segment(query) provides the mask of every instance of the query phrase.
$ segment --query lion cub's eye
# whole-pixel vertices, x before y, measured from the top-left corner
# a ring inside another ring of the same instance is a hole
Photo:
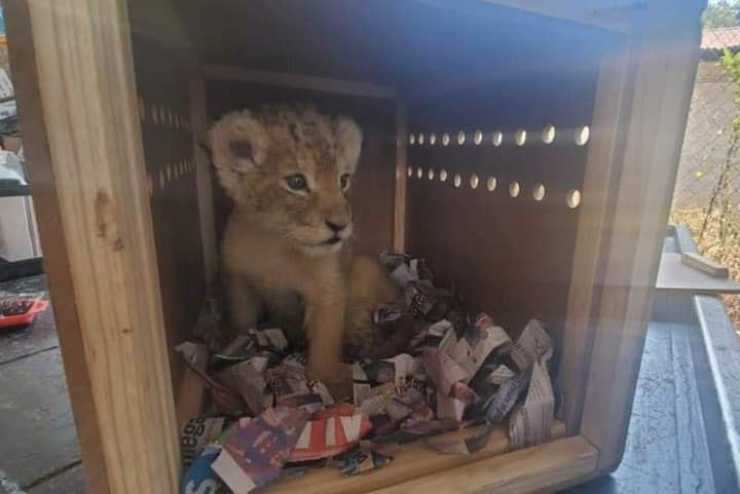
[[[351,178],[349,174],[343,174],[340,178],[340,185],[342,190],[346,190],[348,187],[350,183],[350,178]]]
[[[297,191],[307,191],[308,189],[307,181],[304,175],[300,174],[295,174],[285,178],[287,184],[290,189]]]

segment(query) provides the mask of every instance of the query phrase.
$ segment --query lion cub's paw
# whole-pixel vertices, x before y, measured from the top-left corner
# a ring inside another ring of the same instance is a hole
[[[332,372],[313,372],[309,369],[309,379],[318,380],[324,383],[331,393],[333,398],[338,402],[348,398],[352,398],[353,392],[352,365],[342,363]]]

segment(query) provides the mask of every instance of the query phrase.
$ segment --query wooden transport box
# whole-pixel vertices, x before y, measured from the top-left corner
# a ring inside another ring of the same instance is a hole
[[[128,0],[7,0],[6,5],[10,49],[43,251],[91,493],[175,493],[181,476],[177,426],[185,417],[184,369],[171,348],[189,335],[210,283],[217,277],[218,245],[228,208],[198,141],[210,122],[226,111],[274,101],[311,99],[320,109],[352,115],[364,130],[365,140],[354,203],[360,252],[374,255],[387,248],[405,249],[429,260],[444,281],[455,281],[472,309],[489,311],[509,331],[536,315],[547,321],[557,340],[556,375],[562,402],[551,443],[513,452],[502,429],[483,451],[468,457],[440,456],[413,445],[400,452],[394,464],[371,475],[344,479],[325,471],[276,486],[274,492],[521,492],[562,488],[614,470],[621,458],[698,55],[702,1],[635,0]]]

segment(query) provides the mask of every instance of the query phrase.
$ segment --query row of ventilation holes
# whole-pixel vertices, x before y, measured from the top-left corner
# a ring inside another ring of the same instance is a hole
[[[139,97],[139,116],[142,122],[147,122],[148,118],[155,125],[167,126],[179,129],[179,128],[190,130],[190,122],[184,117],[172,112],[171,110],[162,105],[151,104],[150,109],[152,115],[148,116],[146,104],[143,97]]]
[[[175,181],[186,174],[194,172],[195,168],[194,163],[190,160],[186,160],[178,163],[169,164],[159,170],[158,175],[153,176],[149,175],[147,184],[149,196],[153,196],[155,192],[155,188],[156,186],[158,191],[163,191],[168,184]]]
[[[571,189],[566,196],[566,203],[569,208],[573,209],[578,207],[581,201],[581,194],[579,190],[575,189]],[[546,189],[543,183],[538,183],[533,187],[532,194],[535,201],[542,201],[546,194]],[[521,191],[521,186],[518,181],[514,181],[509,184],[509,195],[513,198],[519,197]],[[408,176],[411,177],[415,176],[420,179],[424,177],[424,173],[422,167],[417,167],[415,175],[413,167],[408,167]],[[489,177],[486,182],[486,188],[492,193],[497,187],[497,179],[494,177]],[[478,188],[480,180],[476,174],[472,174],[469,181],[470,188],[474,190]],[[460,174],[455,174],[452,183],[458,189],[462,184],[462,178]],[[448,177],[448,172],[443,169],[438,174],[440,182],[446,182]],[[431,182],[435,177],[435,171],[430,168],[427,172],[427,177]]]
[[[418,136],[413,133],[409,135],[409,145],[424,145],[426,141],[432,146],[436,145],[437,139],[436,134],[432,133],[428,135],[428,139],[425,139],[425,134],[419,132]],[[588,142],[590,135],[590,128],[587,126],[583,126],[575,130],[574,141],[577,145],[582,146]],[[555,140],[557,129],[552,125],[547,125],[542,132],[541,139],[546,144],[552,144]],[[523,129],[518,129],[514,134],[514,141],[517,146],[524,146],[527,141],[527,131]],[[491,134],[491,144],[495,146],[500,146],[503,142],[504,135],[501,131],[497,130]],[[483,143],[484,133],[480,130],[476,130],[473,134],[472,140],[475,145],[479,145]],[[465,132],[461,130],[457,134],[456,140],[458,145],[464,145],[467,141],[467,136]],[[450,136],[447,132],[441,135],[441,144],[446,147],[450,142]]]

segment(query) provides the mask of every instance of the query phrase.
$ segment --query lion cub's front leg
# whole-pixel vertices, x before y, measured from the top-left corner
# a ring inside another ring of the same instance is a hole
[[[348,366],[344,365],[341,360],[341,356],[344,328],[345,308],[347,299],[346,288],[339,274],[320,277],[305,294],[306,314],[306,329],[309,340],[308,372],[311,378],[323,381],[335,392],[347,390],[341,387],[351,383],[351,377]]]

